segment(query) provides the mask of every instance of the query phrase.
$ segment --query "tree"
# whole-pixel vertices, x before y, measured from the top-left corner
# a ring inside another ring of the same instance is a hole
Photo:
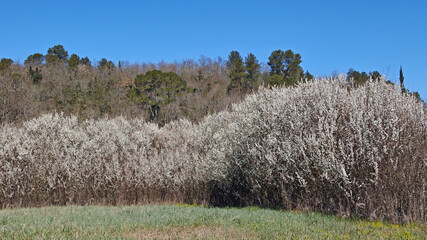
[[[111,70],[115,69],[115,66],[113,62],[112,61],[108,61],[106,58],[102,58],[101,61],[98,62],[98,68],[101,69],[106,69]]]
[[[271,76],[276,75],[282,76],[284,72],[284,65],[285,53],[281,50],[280,49],[272,52],[268,59],[269,59],[269,62],[266,63],[270,66],[271,70],[270,74]]]
[[[404,78],[403,73],[402,66],[400,66],[400,70],[399,77],[400,85],[402,92],[405,92],[404,82]]]
[[[310,74],[307,70],[304,75],[304,79],[308,81],[315,79],[314,78],[312,74]]]
[[[381,78],[381,74],[377,71],[372,71],[374,72],[370,72],[369,75],[371,79],[376,80],[380,80]]]
[[[162,119],[159,119],[159,113],[162,107],[167,105],[175,101],[177,96],[181,95],[181,93],[186,91],[186,87],[187,83],[179,76],[175,73],[171,72],[162,72],[158,70],[153,70],[143,74],[137,75],[134,81],[134,86],[131,86],[127,94],[130,99],[137,104],[143,107],[148,107],[151,122],[152,121],[161,123]]]
[[[350,68],[347,73],[347,79],[351,81],[356,85],[354,86],[359,86],[364,84],[368,81],[369,77],[367,73],[365,72],[360,73],[352,68]]]
[[[50,54],[46,55],[45,56],[46,63],[51,64],[55,63],[59,63],[60,62],[59,58],[55,55],[48,55]]]
[[[31,66],[30,66],[29,70],[29,74],[34,84],[38,84],[42,79],[43,78],[41,72],[42,71],[37,68],[39,67],[36,67],[35,71],[33,70]]]
[[[254,54],[250,53],[249,53],[247,57],[245,57],[245,66],[246,72],[244,88],[245,91],[250,90],[254,88],[260,76],[260,69],[261,67],[256,58]]]
[[[48,55],[54,55],[58,57],[58,59],[62,60],[66,60],[68,56],[68,52],[66,51],[62,45],[57,45],[53,47],[48,49]]]
[[[66,61],[68,57],[68,53],[64,48],[62,45],[57,45],[53,47],[48,49],[47,55],[45,56],[46,62],[50,63],[59,62],[63,61],[62,62]]]
[[[85,57],[80,59],[80,63],[84,65],[90,66],[91,64],[91,62],[87,56]]]
[[[425,104],[420,95],[417,91],[413,91],[415,92],[411,92],[410,95],[414,97],[418,102],[423,102]]]
[[[7,69],[15,62],[12,59],[8,58],[2,58],[0,61],[0,71],[2,71]]]
[[[284,84],[284,80],[282,76],[277,74],[272,74],[274,75],[270,75],[267,81],[267,85],[272,86],[282,86]]]
[[[78,55],[74,54],[72,54],[68,61],[68,65],[70,68],[74,68],[78,66],[80,63],[80,57]]]
[[[285,83],[287,86],[291,86],[296,84],[300,81],[303,76],[303,70],[300,66],[301,61],[301,57],[300,54],[294,54],[291,50],[287,50],[285,53],[285,68],[284,75]]]
[[[24,62],[25,65],[41,66],[43,63],[45,59],[45,58],[42,54],[38,53],[34,53],[36,54],[29,55],[25,61]]]
[[[301,58],[300,54],[294,54],[291,49],[284,52],[280,50],[273,51],[269,58],[269,62],[267,64],[271,67],[270,76],[271,76],[270,80],[269,85],[281,85],[285,84],[287,86],[291,86],[297,84],[304,75],[303,70],[300,66]],[[279,77],[282,77],[281,81]]]
[[[231,80],[230,84],[228,85],[227,92],[229,92],[232,90],[237,88],[241,89],[243,82],[243,81],[245,74],[245,69],[243,64],[243,60],[238,51],[231,51],[228,57],[227,67],[230,71],[229,76]]]

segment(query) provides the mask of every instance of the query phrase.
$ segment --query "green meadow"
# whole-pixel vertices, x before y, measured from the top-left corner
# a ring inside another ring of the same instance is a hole
[[[382,222],[373,222],[365,220],[344,218],[317,213],[293,212],[256,208],[210,208],[201,206],[183,205],[146,205],[142,206],[124,206],[120,207],[98,206],[78,206],[8,209],[0,210],[0,239],[427,239],[427,227],[417,224],[398,225]]]

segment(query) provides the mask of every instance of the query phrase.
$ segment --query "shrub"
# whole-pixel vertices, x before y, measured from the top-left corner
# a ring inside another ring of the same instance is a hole
[[[51,204],[136,203],[170,201],[194,203],[207,202],[213,205],[239,206],[254,205],[292,209],[306,209],[397,221],[415,221],[426,222],[427,124],[425,106],[410,95],[400,92],[398,87],[381,81],[373,81],[354,89],[349,88],[344,78],[315,80],[292,88],[261,89],[227,111],[207,116],[198,125],[182,119],[161,127],[138,119],[114,118],[79,122],[76,116],[66,117],[60,114],[48,114],[24,123],[20,126],[6,125],[0,129],[0,206],[35,206]]]

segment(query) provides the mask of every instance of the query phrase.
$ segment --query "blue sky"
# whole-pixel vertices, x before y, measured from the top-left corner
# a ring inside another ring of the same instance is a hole
[[[250,52],[255,54],[260,62],[266,63],[271,52],[278,49],[286,50],[290,49],[302,55],[302,67],[315,75],[327,75],[334,71],[346,73],[349,68],[367,72],[376,70],[387,75],[393,81],[398,80],[399,68],[402,64],[406,87],[419,92],[423,99],[427,99],[427,13],[427,1],[373,1],[310,1],[306,0],[292,1],[225,1],[221,0],[209,1],[131,1],[127,0],[115,1],[106,0],[102,1],[25,1],[0,1],[0,20],[2,24],[0,39],[0,58],[6,57],[23,62],[28,55],[38,52],[45,54],[48,48],[61,43],[70,54],[75,53],[81,56],[87,56],[92,60],[99,60],[104,57],[112,61],[124,60],[134,63],[197,59],[202,55],[213,58],[220,57],[226,58],[231,50],[238,50],[244,57]]]

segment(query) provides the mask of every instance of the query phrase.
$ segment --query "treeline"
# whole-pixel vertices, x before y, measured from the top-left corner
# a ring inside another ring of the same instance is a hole
[[[87,57],[81,57],[76,54],[69,54],[61,44],[48,49],[46,54],[35,53],[27,57],[23,64],[14,63],[12,59],[3,58],[0,62],[0,123],[13,122],[22,122],[49,112],[63,112],[68,115],[77,115],[80,120],[110,116],[141,117],[161,125],[176,119],[185,118],[197,122],[207,114],[217,112],[227,108],[232,103],[243,98],[246,94],[256,91],[260,85],[271,86],[294,86],[299,82],[313,79],[312,75],[301,67],[301,55],[290,50],[285,51],[277,50],[272,52],[266,64],[261,64],[254,54],[250,53],[244,58],[236,51],[232,51],[226,60],[221,58],[213,59],[202,56],[198,61],[192,60],[170,63],[162,62],[155,64],[151,63],[131,64],[121,61],[117,64],[105,58],[93,63]],[[370,78],[377,79],[381,76],[377,70],[368,74],[350,69],[347,79],[357,86],[366,83]]]

